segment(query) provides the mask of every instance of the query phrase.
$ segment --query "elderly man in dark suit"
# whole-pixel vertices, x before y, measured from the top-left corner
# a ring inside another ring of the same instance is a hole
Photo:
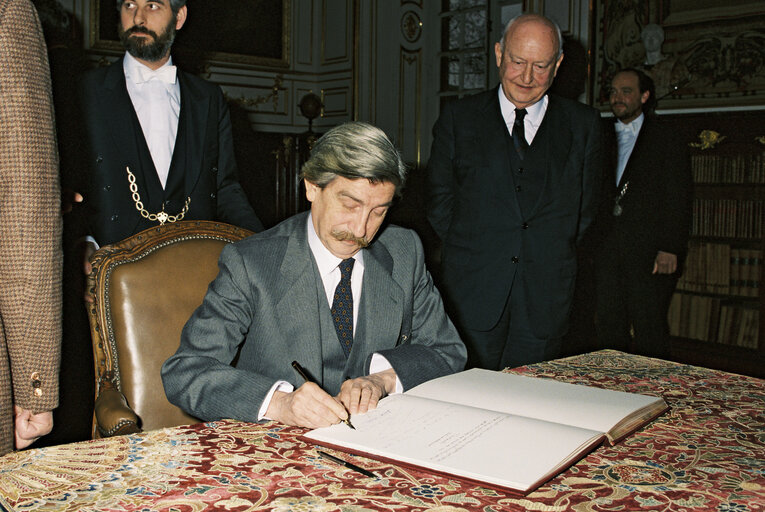
[[[447,104],[434,127],[434,140],[428,165],[430,195],[429,218],[442,243],[442,280],[447,307],[468,348],[468,366],[496,369],[558,357],[567,328],[576,275],[576,248],[595,215],[595,200],[602,167],[602,145],[599,112],[587,106],[546,93],[562,61],[562,42],[559,27],[541,15],[521,15],[508,22],[501,41],[494,46],[501,83],[499,88]]]
[[[611,84],[610,105],[616,119],[608,133],[611,166],[604,186],[606,199],[598,220],[604,237],[596,252],[596,328],[599,346],[666,358],[671,354],[667,318],[669,306],[686,253],[691,219],[692,179],[687,148],[651,111],[655,101],[653,80],[640,70],[628,69],[616,73]]]
[[[87,173],[74,186],[83,192],[88,234],[99,244],[113,243],[154,225],[181,219],[203,219],[220,220],[256,231],[263,228],[237,180],[229,112],[220,87],[173,67],[170,52],[176,32],[184,25],[188,12],[184,0],[116,0],[120,15],[119,35],[127,51],[123,58],[109,66],[92,71],[84,77],[81,89],[81,108],[85,133]]]
[[[443,308],[442,300],[425,267],[422,245],[414,232],[391,225],[382,229],[387,210],[405,182],[405,167],[399,154],[381,130],[358,121],[333,128],[318,141],[302,171],[311,213],[299,214],[270,229],[224,248],[219,261],[220,271],[202,303],[184,328],[179,349],[162,367],[163,384],[169,400],[193,416],[206,420],[233,418],[248,421],[272,419],[288,424],[314,427],[330,425],[374,407],[381,397],[464,368],[465,349]],[[290,366],[293,360],[300,361],[313,382],[307,382]]]
[[[52,430],[53,411],[58,405],[61,334],[61,284],[62,268],[60,194],[58,174],[58,159],[48,58],[42,32],[36,11],[29,0],[0,0],[0,90],[3,96],[0,108],[0,201],[2,205],[0,220],[0,456],[16,448],[23,449]]]

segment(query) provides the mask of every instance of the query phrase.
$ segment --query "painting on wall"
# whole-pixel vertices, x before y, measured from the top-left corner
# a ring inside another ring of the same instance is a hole
[[[629,67],[642,69],[655,80],[660,109],[765,105],[765,3],[760,0],[729,0],[723,3],[715,0],[603,0],[597,4],[592,73],[591,104],[608,111],[608,92],[611,79],[618,70]]]
[[[289,65],[290,0],[217,0],[211,3],[200,0],[187,0],[188,14],[186,22],[178,34],[172,51],[183,59],[189,59],[285,67]],[[91,48],[122,51],[118,33],[118,13],[115,0],[91,0]]]

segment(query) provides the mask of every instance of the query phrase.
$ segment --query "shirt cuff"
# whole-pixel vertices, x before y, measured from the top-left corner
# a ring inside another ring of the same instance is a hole
[[[291,392],[295,389],[293,385],[286,381],[280,380],[275,383],[270,389],[265,398],[262,405],[258,412],[258,421],[265,420],[271,420],[266,415],[268,408],[273,397],[273,394],[277,391],[287,392]]]
[[[87,235],[82,237],[78,240],[79,243],[83,243],[87,242],[91,243],[96,246],[95,247],[96,250],[100,249],[100,245],[98,243],[91,235]]]
[[[379,373],[388,369],[392,369],[393,367],[385,357],[378,353],[373,353],[372,358],[370,363],[369,374]],[[397,374],[396,376],[396,385],[394,394],[403,392],[403,386]]]

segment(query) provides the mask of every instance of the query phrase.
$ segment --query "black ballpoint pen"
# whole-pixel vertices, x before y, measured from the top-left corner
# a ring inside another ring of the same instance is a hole
[[[298,362],[293,360],[291,364],[292,366],[300,375],[306,382],[312,382],[312,380],[304,370]],[[348,418],[342,421],[350,428],[355,430],[355,427],[351,424],[350,419],[350,414],[348,411]]]
[[[365,476],[373,478],[378,478],[377,475],[367,470],[342,459],[320,450],[317,450],[317,453],[322,457],[326,458],[344,466]]]

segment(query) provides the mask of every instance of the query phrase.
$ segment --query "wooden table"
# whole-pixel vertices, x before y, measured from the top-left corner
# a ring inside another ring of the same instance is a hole
[[[258,425],[227,420],[19,452],[0,457],[0,503],[9,510],[146,511],[255,510],[300,511],[425,510],[443,512],[465,510],[626,511],[637,510],[742,512],[765,511],[765,384],[764,380],[606,350],[514,369],[515,373],[632,392],[663,395],[672,410],[614,447],[602,446],[527,497],[509,496],[496,491],[360,457],[337,453],[378,474],[381,478],[371,479],[317,457],[316,448],[297,439],[306,430],[273,423]]]

